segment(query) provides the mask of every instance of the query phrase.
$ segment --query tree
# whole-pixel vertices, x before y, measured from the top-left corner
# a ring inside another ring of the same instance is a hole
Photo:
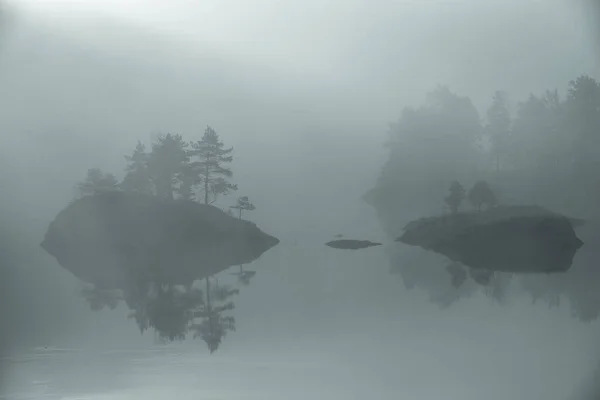
[[[448,184],[455,180],[466,182],[471,181],[478,176],[477,168],[483,155],[479,145],[482,138],[481,117],[469,97],[454,93],[448,87],[440,86],[427,95],[424,104],[405,108],[396,122],[390,126],[388,143],[389,155],[382,169],[374,188],[364,199],[376,209],[383,228],[389,235],[395,235],[412,215],[440,209],[440,200],[448,195]],[[451,286],[446,274],[434,261],[399,261],[393,258],[391,267],[401,276],[406,288],[419,287],[431,293],[433,300],[449,304],[474,289],[467,283],[458,289]]]
[[[230,210],[233,209],[237,209],[239,212],[238,218],[241,220],[242,216],[242,211],[246,210],[249,211],[255,210],[255,206],[249,201],[248,196],[242,196],[238,198],[236,205],[230,206]],[[241,283],[245,285],[249,284],[251,278],[255,275],[255,271],[243,271],[243,265],[240,265],[239,279]]]
[[[236,205],[230,207],[230,208],[239,210],[239,219],[243,218],[242,217],[242,212],[245,211],[250,211],[255,210],[255,206],[249,201],[248,196],[242,196],[238,198],[237,203]]]
[[[189,162],[188,143],[184,141],[181,135],[175,134],[167,134],[158,138],[156,142],[152,144],[152,151],[149,156],[148,163],[148,171],[157,196],[172,200],[180,187],[183,175],[186,171]]]
[[[179,181],[179,185],[174,189],[180,199],[187,200],[191,201],[196,199],[196,194],[194,189],[197,183],[197,178],[194,173],[191,164],[187,164],[183,166],[181,171],[177,176],[177,180]]]
[[[240,271],[239,273],[235,273],[233,274],[238,276],[238,280],[242,285],[247,286],[250,284],[250,280],[256,275],[256,271],[253,271],[243,270],[242,265],[240,265]]]
[[[160,340],[165,341],[183,340],[189,332],[195,318],[194,313],[201,309],[204,303],[204,297],[202,291],[192,286],[181,288],[171,284],[167,284],[142,279],[124,291],[124,300],[131,311],[128,317],[135,320],[142,334],[151,326],[159,336]]]
[[[454,181],[450,187],[450,193],[445,199],[446,204],[450,207],[450,209],[453,214],[457,213],[460,206],[463,200],[465,199],[466,195],[464,187],[457,181]]]
[[[600,166],[600,82],[588,76],[583,75],[570,82],[566,104],[566,120],[571,140],[571,158],[574,162],[574,174],[580,184],[578,190],[581,196],[591,203],[600,204],[600,190],[597,176],[597,172]],[[598,212],[597,206],[594,212]]]
[[[234,309],[234,303],[227,299],[239,293],[239,289],[232,289],[227,286],[221,286],[211,287],[210,282],[210,277],[205,277],[206,289],[206,298],[203,307],[194,313],[194,316],[201,318],[201,323],[191,325],[194,332],[194,338],[200,337],[208,346],[210,353],[216,351],[228,331],[235,331],[235,320],[233,316],[222,316],[223,312]]]
[[[487,112],[487,116],[488,122],[485,129],[491,140],[492,149],[496,162],[496,171],[499,172],[501,165],[501,160],[507,152],[509,142],[511,123],[511,117],[509,112],[505,93],[496,90],[492,98],[492,103]]]
[[[147,194],[153,194],[154,191],[148,168],[149,155],[146,151],[145,145],[138,141],[136,146],[131,155],[124,157],[127,161],[127,165],[125,169],[126,174],[121,184],[121,188],[126,191],[137,192]]]
[[[232,184],[227,180],[233,176],[231,169],[224,166],[224,164],[230,164],[233,160],[232,152],[234,147],[225,148],[223,142],[220,141],[217,132],[208,125],[201,140],[192,144],[192,149],[189,154],[196,159],[191,164],[199,183],[203,186],[204,198],[204,204],[210,204],[214,203],[219,195],[225,195],[234,190],[237,190],[237,185]]]
[[[572,138],[565,134],[566,128],[564,116],[565,112],[565,104],[561,100],[557,90],[548,90],[540,96],[530,95],[527,100],[518,104],[516,117],[513,123],[510,152],[513,156],[513,161],[520,170],[536,170],[552,172],[559,166],[564,166],[567,160],[571,158],[570,153]]]
[[[181,291],[173,285],[155,284],[153,293],[148,299],[147,303],[148,317],[150,325],[159,333],[160,337],[172,341],[185,339],[191,327],[195,311],[200,310],[204,302],[202,293],[199,289],[193,288]]]
[[[597,144],[600,139],[600,82],[586,75],[582,75],[569,83],[567,102],[567,107],[569,114],[569,120],[571,127],[579,140],[580,145],[586,148],[593,144]],[[577,150],[585,150],[581,148]]]
[[[446,269],[450,275],[451,281],[453,287],[458,288],[465,282],[468,277],[467,273],[467,269],[458,263],[453,262],[446,266]]]
[[[91,195],[108,191],[112,191],[119,190],[119,186],[117,178],[112,174],[108,173],[104,173],[98,168],[89,168],[85,180],[76,185],[77,189],[82,196]]]
[[[107,307],[112,310],[116,308],[120,300],[119,296],[115,291],[105,290],[101,290],[94,286],[90,287],[86,287],[82,289],[81,294],[86,300],[89,304],[92,311],[98,311],[103,309]]]
[[[455,179],[471,179],[480,155],[477,146],[482,131],[479,114],[469,98],[455,94],[446,87],[440,86],[427,95],[426,102],[419,107],[408,107],[404,109],[398,121],[390,126],[388,147],[390,151],[388,159],[384,166],[374,189],[369,195],[369,202],[376,207],[387,230],[396,231],[394,225],[404,220],[413,208],[415,212],[426,207],[433,209],[439,207],[439,199],[446,195],[446,189],[439,182],[450,182]],[[399,215],[399,210],[405,211],[406,215]]]
[[[501,304],[505,304],[507,300],[507,297],[512,277],[510,273],[494,272],[492,275],[489,285],[485,286],[483,292],[489,297]]]
[[[495,206],[497,201],[495,195],[489,186],[486,181],[477,181],[474,185],[468,192],[468,197],[471,204],[472,204],[479,212],[484,204],[490,207]]]

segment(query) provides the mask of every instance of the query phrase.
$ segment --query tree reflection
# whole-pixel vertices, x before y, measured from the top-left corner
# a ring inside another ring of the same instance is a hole
[[[237,276],[238,280],[239,283],[245,286],[249,286],[251,278],[255,277],[256,271],[243,270],[242,266],[240,264],[240,271],[231,274]]]
[[[205,279],[205,300],[201,309],[194,313],[194,317],[201,318],[201,322],[193,324],[191,328],[194,332],[194,338],[200,337],[207,345],[210,352],[212,353],[218,348],[228,331],[235,331],[235,319],[231,316],[224,316],[223,312],[234,309],[234,303],[228,299],[239,293],[239,289],[233,289],[228,286],[221,286],[217,285],[211,286],[210,280],[207,276]]]
[[[99,289],[94,286],[86,286],[81,290],[81,294],[88,302],[92,311],[98,311],[107,308],[114,310],[118,305],[120,298],[119,292],[112,290],[105,290]]]
[[[115,309],[121,300],[129,309],[128,319],[134,320],[143,335],[150,327],[155,331],[160,342],[183,340],[191,333],[194,339],[199,338],[205,342],[210,352],[216,351],[229,331],[235,331],[235,318],[227,313],[235,308],[232,297],[240,293],[238,289],[229,285],[218,284],[216,277],[206,277],[201,281],[189,282],[184,285],[167,284],[139,278],[131,281],[125,291],[107,290],[94,286],[85,287],[80,293],[95,312],[106,308]],[[253,277],[256,271],[244,271],[244,277],[239,280],[245,285],[249,284],[249,277]],[[202,281],[204,285],[197,285]]]
[[[194,310],[203,304],[202,293],[199,289],[192,288],[188,290],[183,289],[181,290],[171,285],[155,285],[154,290],[147,303],[147,314],[149,325],[157,331],[160,337],[172,341],[185,339],[192,319]]]
[[[487,285],[483,287],[485,294],[489,297],[501,304],[506,304],[508,297],[508,292],[512,278],[512,274],[503,272],[494,272],[491,277],[490,281]]]

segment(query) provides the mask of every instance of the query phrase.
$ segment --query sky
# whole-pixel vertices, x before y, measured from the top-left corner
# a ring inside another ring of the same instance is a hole
[[[429,75],[459,91],[469,92],[476,102],[488,100],[491,83],[511,92],[518,87],[514,82],[532,80],[531,90],[544,87],[546,80],[569,74],[576,63],[579,72],[588,72],[598,68],[597,57],[584,54],[594,48],[589,24],[584,24],[585,15],[577,3],[560,0],[534,1],[507,1],[489,0],[478,2],[464,0],[442,1],[416,1],[384,0],[369,2],[362,0],[321,2],[314,0],[299,2],[283,2],[272,0],[262,0],[249,3],[241,0],[224,2],[94,1],[46,1],[22,0],[23,6],[34,10],[46,20],[54,19],[79,30],[78,35],[94,35],[96,39],[108,41],[111,34],[100,29],[81,29],[100,16],[120,21],[188,45],[187,49],[234,59],[239,62],[257,65],[266,70],[275,70],[305,77],[311,75],[332,84],[350,85],[368,91],[379,100],[384,96],[395,102],[418,99],[424,87],[431,86]],[[555,60],[542,79],[536,72],[536,57],[550,56],[558,48],[563,49],[565,59]],[[482,93],[471,93],[476,87],[481,87]]]
[[[29,262],[20,282],[41,292],[28,301],[38,308],[50,342],[65,346],[106,348],[139,344],[139,333],[122,313],[90,314],[76,298],[77,282],[36,246],[54,215],[73,197],[73,186],[91,166],[122,175],[124,157],[139,139],[148,143],[155,135],[172,131],[197,140],[207,124],[213,126],[234,150],[234,178],[258,208],[251,217],[262,229],[282,239],[282,244],[264,256],[253,284],[243,290],[235,312],[239,327],[216,356],[249,361],[285,354],[291,363],[310,353],[353,367],[330,378],[339,383],[360,372],[364,388],[377,386],[391,397],[400,381],[417,398],[434,398],[444,391],[451,398],[478,398],[493,387],[499,399],[524,394],[558,399],[577,386],[595,359],[586,353],[595,346],[596,325],[584,327],[568,318],[520,300],[506,311],[477,299],[443,313],[421,295],[404,291],[398,278],[390,279],[387,255],[373,251],[345,257],[322,248],[321,243],[338,233],[387,241],[373,210],[359,199],[373,185],[386,158],[387,128],[407,105],[418,105],[437,84],[445,84],[458,93],[468,95],[482,113],[495,89],[507,90],[511,104],[547,88],[565,89],[568,81],[583,73],[600,77],[600,58],[589,11],[571,1],[474,0],[422,1],[379,0],[281,1],[270,0],[172,1],[21,0],[12,2],[17,19],[0,51],[0,145],[3,187],[11,187],[3,200],[3,219],[12,221],[29,240],[21,249]],[[427,384],[426,371],[441,382],[437,387]],[[33,273],[44,278],[27,283]],[[402,380],[390,370],[404,373]],[[320,388],[316,372],[312,382]]]
[[[594,74],[599,66],[587,25],[581,24],[582,12],[570,2],[556,0],[523,2],[519,1],[353,1],[340,3],[256,1],[251,6],[245,2],[150,2],[140,8],[136,2],[64,1],[17,1],[30,28],[14,33],[13,47],[8,43],[6,61],[14,63],[2,78],[11,90],[21,88],[5,107],[5,124],[27,133],[18,135],[23,147],[30,136],[50,140],[49,130],[87,140],[99,150],[82,157],[101,167],[123,163],[122,155],[139,140],[170,130],[194,135],[210,123],[237,145],[239,168],[259,178],[271,162],[255,162],[247,169],[244,158],[269,142],[273,164],[298,145],[312,153],[314,167],[319,170],[332,152],[349,162],[356,156],[352,151],[335,151],[342,137],[344,147],[369,146],[362,151],[365,168],[354,173],[376,175],[389,123],[397,119],[403,106],[418,104],[438,84],[447,84],[457,93],[468,94],[482,113],[495,89],[506,90],[513,105],[530,93],[554,87],[564,91],[568,80],[582,73]],[[283,167],[293,175],[301,164],[305,153],[294,151],[296,158]],[[36,118],[24,118],[34,104],[39,111]],[[354,197],[363,187],[352,190]],[[98,108],[92,98],[103,104]]]

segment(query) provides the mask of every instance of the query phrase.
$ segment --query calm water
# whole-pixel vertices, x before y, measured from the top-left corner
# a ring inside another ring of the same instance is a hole
[[[542,398],[546,400],[570,400],[587,375],[596,358],[585,353],[590,338],[569,334],[565,331],[548,334],[548,341],[539,341],[541,330],[527,332],[514,326],[499,333],[495,329],[471,327],[478,334],[467,339],[463,333],[441,332],[438,326],[412,320],[420,327],[412,329],[383,321],[379,324],[368,324],[370,332],[325,338],[319,343],[286,342],[259,349],[223,349],[211,356],[198,342],[124,350],[37,349],[10,360],[12,376],[3,399],[59,399],[63,400],[106,399],[190,399],[205,400],[338,399],[424,399],[467,400],[471,399]],[[386,330],[395,335],[383,335]],[[392,339],[397,334],[402,341]]]
[[[209,355],[203,342],[196,341],[166,345],[138,345],[132,349],[122,344],[122,330],[110,331],[111,324],[128,324],[137,344],[139,332],[124,315],[105,313],[94,314],[87,334],[105,338],[100,350],[76,348],[36,348],[8,360],[12,375],[1,399],[44,399],[77,400],[91,399],[296,400],[398,400],[493,400],[518,399],[569,400],[598,364],[600,323],[583,324],[570,317],[567,309],[558,310],[539,305],[535,307],[528,298],[517,298],[503,308],[481,295],[475,295],[445,310],[431,304],[423,293],[403,290],[398,278],[389,274],[385,256],[380,252],[346,253],[338,254],[285,248],[266,255],[256,278],[236,299],[237,331],[227,336],[222,347],[214,355]]]
[[[348,369],[342,361],[313,354],[279,357],[275,356],[243,355],[233,358],[225,356],[208,356],[205,352],[181,345],[169,346],[160,346],[154,349],[96,352],[68,349],[46,351],[38,350],[11,360],[13,374],[8,392],[3,399],[193,399],[288,399],[349,398],[362,397],[377,392],[377,388],[366,385],[359,368]]]

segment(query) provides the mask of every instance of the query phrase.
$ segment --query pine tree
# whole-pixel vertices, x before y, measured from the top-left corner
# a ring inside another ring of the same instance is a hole
[[[511,118],[507,103],[506,96],[502,91],[496,91],[492,98],[492,104],[487,112],[488,123],[486,127],[486,130],[491,140],[492,146],[492,151],[495,157],[496,163],[496,171],[500,170],[503,157],[506,155],[509,143],[509,139],[511,126]]]
[[[196,195],[195,188],[198,182],[198,178],[195,175],[191,164],[187,163],[188,164],[184,165],[182,171],[177,175],[177,179],[179,183],[175,190],[175,191],[180,199],[187,200],[191,201],[196,199]]]
[[[219,195],[225,195],[232,191],[237,190],[237,185],[232,184],[227,180],[233,176],[231,169],[223,166],[232,162],[233,158],[232,153],[234,147],[225,148],[218,135],[214,129],[208,126],[205,131],[203,136],[200,141],[192,143],[192,150],[190,153],[194,160],[191,164],[197,178],[197,182],[201,184],[203,189],[205,204],[211,204],[215,202]]]
[[[108,173],[104,173],[98,168],[89,168],[86,177],[84,181],[77,184],[76,187],[80,195],[85,196],[96,194],[108,191],[112,191],[119,190],[119,186],[117,178],[112,174]]]
[[[154,192],[153,186],[148,169],[149,154],[146,151],[145,145],[138,141],[136,146],[131,155],[124,157],[127,161],[127,165],[125,169],[126,174],[121,184],[122,189],[126,191],[137,192],[147,194],[153,194]]]
[[[223,312],[234,309],[234,303],[227,299],[239,293],[239,289],[232,289],[227,286],[221,286],[211,287],[210,282],[210,278],[206,276],[205,280],[206,286],[205,293],[206,299],[202,308],[194,313],[194,316],[202,319],[200,323],[192,325],[192,329],[195,331],[194,338],[200,337],[208,346],[210,353],[216,351],[228,331],[235,331],[235,320],[233,316],[222,316]]]
[[[489,186],[486,181],[477,181],[474,185],[468,192],[468,197],[471,204],[472,204],[479,212],[484,204],[491,207],[497,204],[497,200],[495,195]]]
[[[173,199],[180,188],[182,177],[185,172],[189,162],[188,143],[184,141],[181,135],[175,134],[168,134],[160,137],[152,146],[152,151],[149,156],[148,163],[148,169],[151,180],[155,188],[156,195],[162,198]]]
[[[450,193],[445,199],[446,204],[450,207],[450,209],[453,214],[457,213],[460,206],[463,200],[465,199],[466,195],[464,187],[457,181],[454,181],[450,187]]]
[[[242,212],[245,211],[250,211],[255,210],[256,207],[249,201],[248,196],[242,196],[238,198],[236,205],[230,207],[230,208],[239,210],[239,219],[243,218],[242,217]]]

